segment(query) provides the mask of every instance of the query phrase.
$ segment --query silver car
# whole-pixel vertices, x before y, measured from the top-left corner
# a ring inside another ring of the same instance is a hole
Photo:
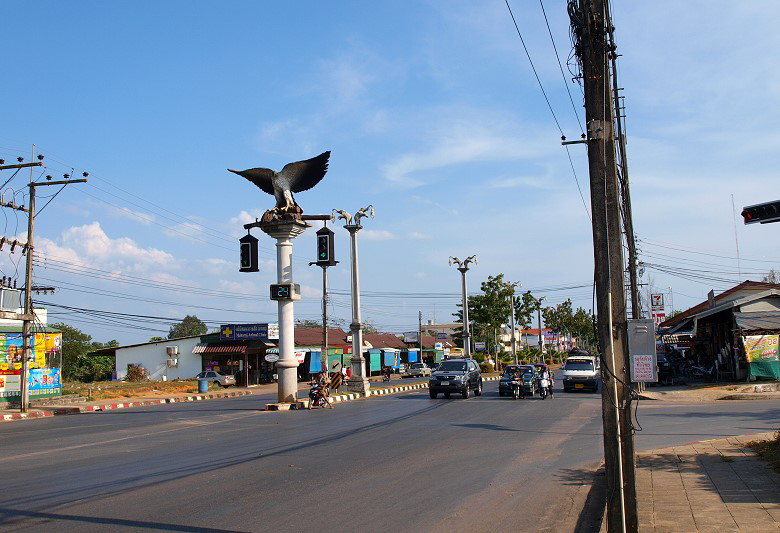
[[[223,387],[228,387],[236,384],[236,378],[232,375],[223,375],[215,371],[204,371],[195,376],[195,379],[205,379],[210,382],[212,382]]]
[[[402,377],[421,377],[430,376],[432,372],[430,368],[424,363],[412,363],[406,370],[402,375]]]

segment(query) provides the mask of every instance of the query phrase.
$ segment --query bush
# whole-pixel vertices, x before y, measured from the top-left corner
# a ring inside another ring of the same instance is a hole
[[[479,364],[481,373],[490,373],[494,372],[494,365],[490,363],[484,362]]]
[[[481,365],[485,360],[485,354],[481,352],[476,353],[472,354],[473,359],[479,364]]]
[[[127,369],[127,381],[133,382],[137,382],[148,381],[148,372],[143,366],[134,364],[128,364]]]

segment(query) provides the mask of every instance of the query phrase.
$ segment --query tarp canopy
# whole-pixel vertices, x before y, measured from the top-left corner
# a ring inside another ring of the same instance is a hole
[[[243,342],[238,343],[201,343],[196,345],[193,349],[193,354],[243,354],[247,353],[247,345]]]

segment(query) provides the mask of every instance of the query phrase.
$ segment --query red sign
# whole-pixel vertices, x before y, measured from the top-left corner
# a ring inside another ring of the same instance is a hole
[[[652,317],[656,326],[660,325],[661,323],[665,321],[666,316],[664,312],[652,312]]]

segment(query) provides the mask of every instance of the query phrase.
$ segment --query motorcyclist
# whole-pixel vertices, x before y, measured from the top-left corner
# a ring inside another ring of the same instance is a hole
[[[384,374],[384,381],[390,381],[391,375],[391,367],[389,366],[385,366],[383,370]]]
[[[554,385],[553,375],[548,366],[545,365],[539,375],[540,384],[542,380],[546,379],[548,384],[547,391],[551,398],[553,397],[553,383]]]

